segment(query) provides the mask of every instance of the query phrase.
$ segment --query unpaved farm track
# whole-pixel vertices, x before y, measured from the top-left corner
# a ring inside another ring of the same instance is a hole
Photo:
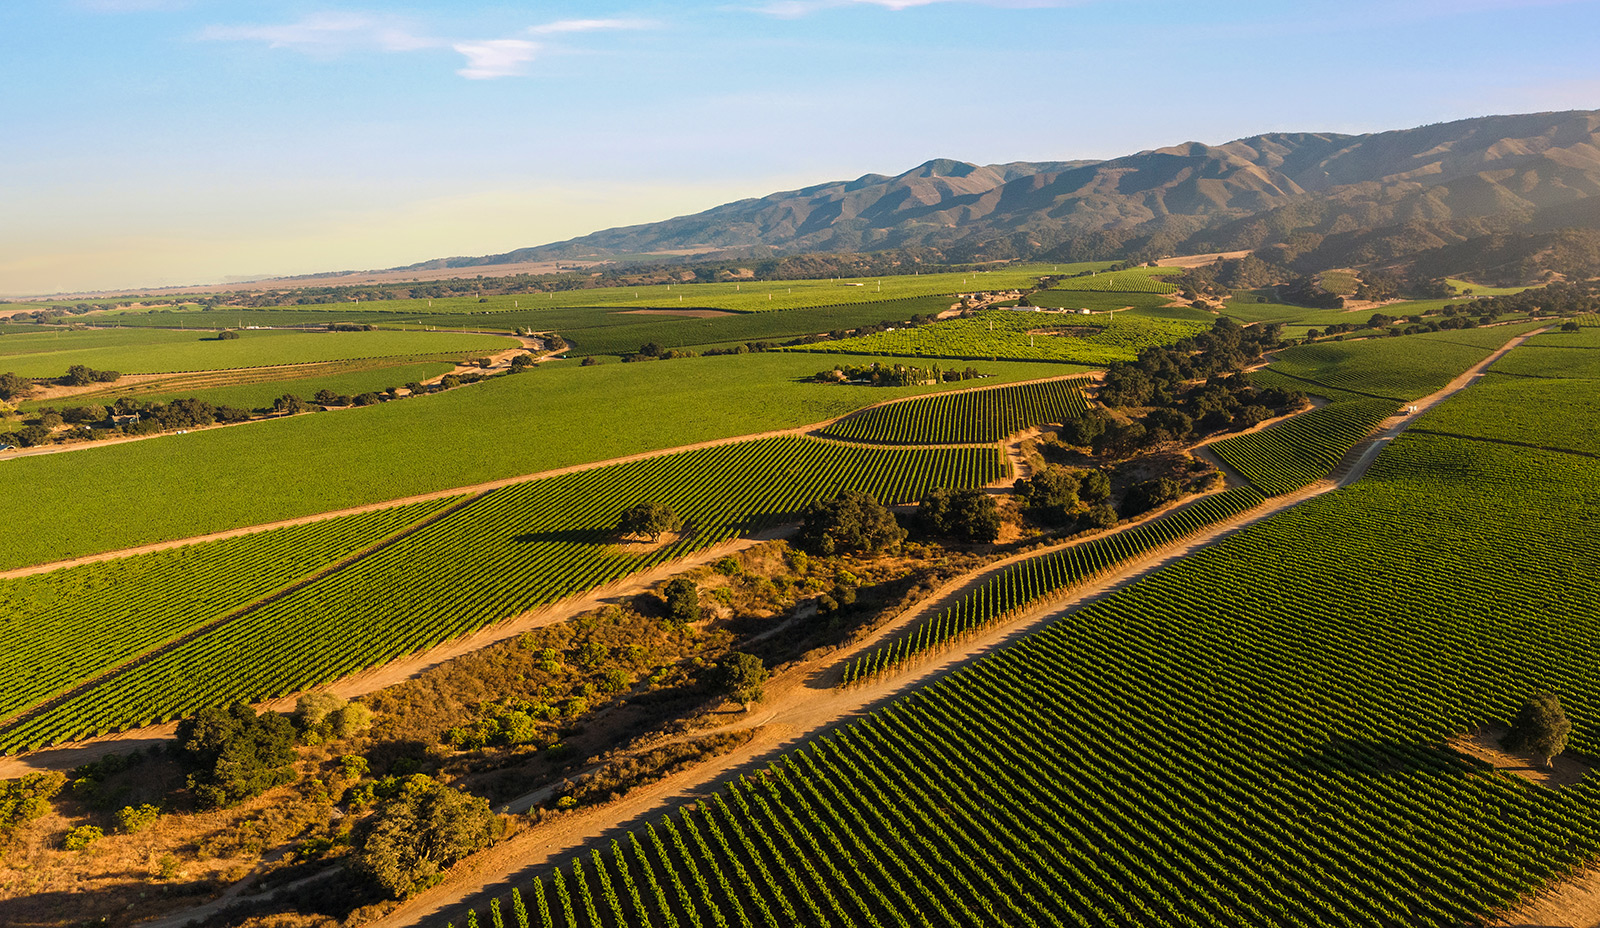
[[[940,678],[1134,582],[1171,563],[1297,505],[1361,480],[1383,446],[1406,429],[1417,414],[1393,416],[1372,436],[1350,449],[1329,477],[1202,531],[1195,536],[1126,564],[1098,580],[1023,613],[1009,623],[976,634],[949,650],[935,653],[914,669],[851,688],[835,687],[844,663],[903,629],[925,612],[914,609],[857,644],[792,669],[769,688],[766,705],[780,707],[729,727],[759,728],[753,740],[735,751],[638,790],[611,804],[572,813],[522,834],[459,865],[443,883],[411,899],[371,925],[385,928],[438,923],[462,916],[464,907],[482,908],[514,886],[522,887],[575,853],[608,847],[610,842],[684,804],[708,796],[725,783],[768,764],[784,752],[870,713],[873,709]],[[1435,393],[1413,403],[1420,414],[1481,378],[1489,366],[1538,331],[1517,337]],[[998,568],[992,563],[978,573]]]

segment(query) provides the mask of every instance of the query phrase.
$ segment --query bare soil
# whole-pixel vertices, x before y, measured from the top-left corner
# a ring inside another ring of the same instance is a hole
[[[1600,924],[1600,869],[1587,869],[1537,894],[1522,904],[1507,911],[1494,920],[1486,923],[1494,928],[1597,928]]]
[[[1560,754],[1548,768],[1534,758],[1505,751],[1500,744],[1510,729],[1503,725],[1490,725],[1476,731],[1462,734],[1448,742],[1451,748],[1534,783],[1554,789],[1575,786],[1591,772],[1589,765],[1569,754]]]
[[[1182,256],[1175,256],[1161,259],[1157,261],[1158,266],[1166,267],[1191,268],[1210,265],[1219,259],[1238,259],[1247,256],[1250,251],[1238,251]]]

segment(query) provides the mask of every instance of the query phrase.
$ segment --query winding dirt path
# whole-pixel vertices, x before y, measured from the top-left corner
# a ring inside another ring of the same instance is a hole
[[[460,917],[467,906],[483,908],[490,899],[523,885],[576,853],[608,846],[609,842],[687,802],[706,797],[728,781],[771,762],[788,749],[862,717],[878,707],[1019,640],[1079,608],[1091,604],[1184,557],[1313,498],[1353,484],[1363,477],[1383,446],[1406,429],[1416,416],[1477,381],[1495,361],[1537,332],[1517,337],[1433,394],[1415,402],[1418,413],[1394,416],[1345,455],[1330,477],[1209,528],[1181,542],[1126,563],[1097,580],[1025,612],[1007,624],[983,631],[905,671],[850,688],[836,687],[845,663],[907,627],[926,611],[923,606],[909,611],[854,645],[792,668],[769,687],[765,705],[773,707],[721,729],[756,728],[755,737],[740,749],[643,788],[607,805],[575,811],[517,836],[457,866],[441,884],[409,900],[371,925],[381,928],[398,928]],[[963,579],[968,582],[1004,565],[998,561]],[[1600,901],[1599,877],[1591,892]],[[948,594],[925,600],[925,608]]]

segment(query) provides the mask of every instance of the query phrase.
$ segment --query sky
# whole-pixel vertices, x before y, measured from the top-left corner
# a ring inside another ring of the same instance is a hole
[[[1381,131],[1494,113],[1600,108],[1600,3],[1550,0],[970,0],[808,0],[347,3],[318,0],[3,0],[0,4],[0,296],[191,284],[336,270],[386,268],[445,256],[490,254],[699,211],[731,200],[871,173],[896,174],[937,156],[983,163],[1111,157],[1189,140],[1216,143],[1268,131]]]

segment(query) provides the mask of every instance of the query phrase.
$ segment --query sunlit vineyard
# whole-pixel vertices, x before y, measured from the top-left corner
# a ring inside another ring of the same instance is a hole
[[[771,924],[1282,925],[1454,926],[1474,922],[1584,865],[1600,848],[1595,786],[1542,789],[1443,747],[1454,734],[1508,717],[1533,690],[1554,687],[1576,722],[1574,748],[1595,752],[1600,692],[1600,590],[1585,579],[1600,550],[1600,532],[1586,515],[1600,500],[1600,464],[1574,457],[1428,436],[1404,436],[1384,452],[1369,479],[1256,525],[898,701],[683,810],[521,887],[489,912],[456,913],[455,925],[574,926]]]
[[[1600,396],[1591,380],[1490,376],[1472,388],[1436,406],[1418,420],[1414,428],[1447,434],[1509,441],[1591,455],[1600,455]],[[1507,356],[1508,360],[1524,352],[1545,350],[1522,347]],[[1553,409],[1565,410],[1565,415],[1551,415]]]
[[[1070,277],[1055,283],[1051,289],[1073,291],[1168,294],[1176,292],[1179,287],[1161,278],[1182,272],[1175,268],[1152,268],[1142,267],[1122,271],[1110,272],[1093,272],[1089,275]]]
[[[798,510],[847,488],[868,492],[891,504],[916,500],[932,487],[977,487],[1005,477],[1009,468],[997,447],[917,449],[867,447],[791,436],[703,449],[547,478],[497,490],[373,554],[65,701],[59,702],[0,733],[0,748],[11,750],[171,718],[236,697],[257,700],[309,687],[382,663],[545,604],[794,517]],[[619,545],[614,525],[620,510],[643,500],[670,505],[688,524],[681,536],[641,550]],[[168,584],[187,584],[183,576],[167,576]],[[196,565],[216,577],[221,567]]]
[[[0,719],[4,719],[50,695],[227,614],[359,552],[447,507],[453,500],[445,499],[334,519],[0,581],[0,623],[7,644],[0,652]]]
[[[1260,505],[1265,499],[1253,489],[1243,487],[1195,500],[1192,504],[1145,524],[1102,538],[1092,539],[1058,551],[1021,561],[1004,569],[904,635],[853,660],[846,669],[842,682],[848,685],[868,680],[995,624],[1088,583],[1145,554],[1174,543]]]
[[[1540,326],[1536,323],[1395,337],[1377,337],[1339,342],[1320,342],[1279,351],[1270,369],[1306,382],[1305,392],[1314,392],[1317,385],[1403,401],[1418,399],[1446,386],[1456,376],[1476,364],[1517,335]]]
[[[1060,422],[1085,415],[1088,410],[1077,381],[1061,380],[926,397],[875,407],[827,426],[823,433],[837,438],[908,445],[926,444],[992,443],[1031,426]]]
[[[965,360],[1002,359],[1052,360],[1094,365],[1133,359],[1142,348],[1167,345],[1210,328],[1209,324],[1137,316],[1083,315],[1067,312],[998,309],[980,312],[969,318],[955,318],[918,327],[821,343],[792,350],[834,353],[892,355]]]
[[[1274,495],[1291,492],[1327,476],[1350,449],[1369,435],[1383,420],[1397,413],[1397,403],[1388,400],[1359,398],[1331,404],[1299,414],[1265,429],[1216,442],[1209,446],[1210,450],[1264,493]]]

